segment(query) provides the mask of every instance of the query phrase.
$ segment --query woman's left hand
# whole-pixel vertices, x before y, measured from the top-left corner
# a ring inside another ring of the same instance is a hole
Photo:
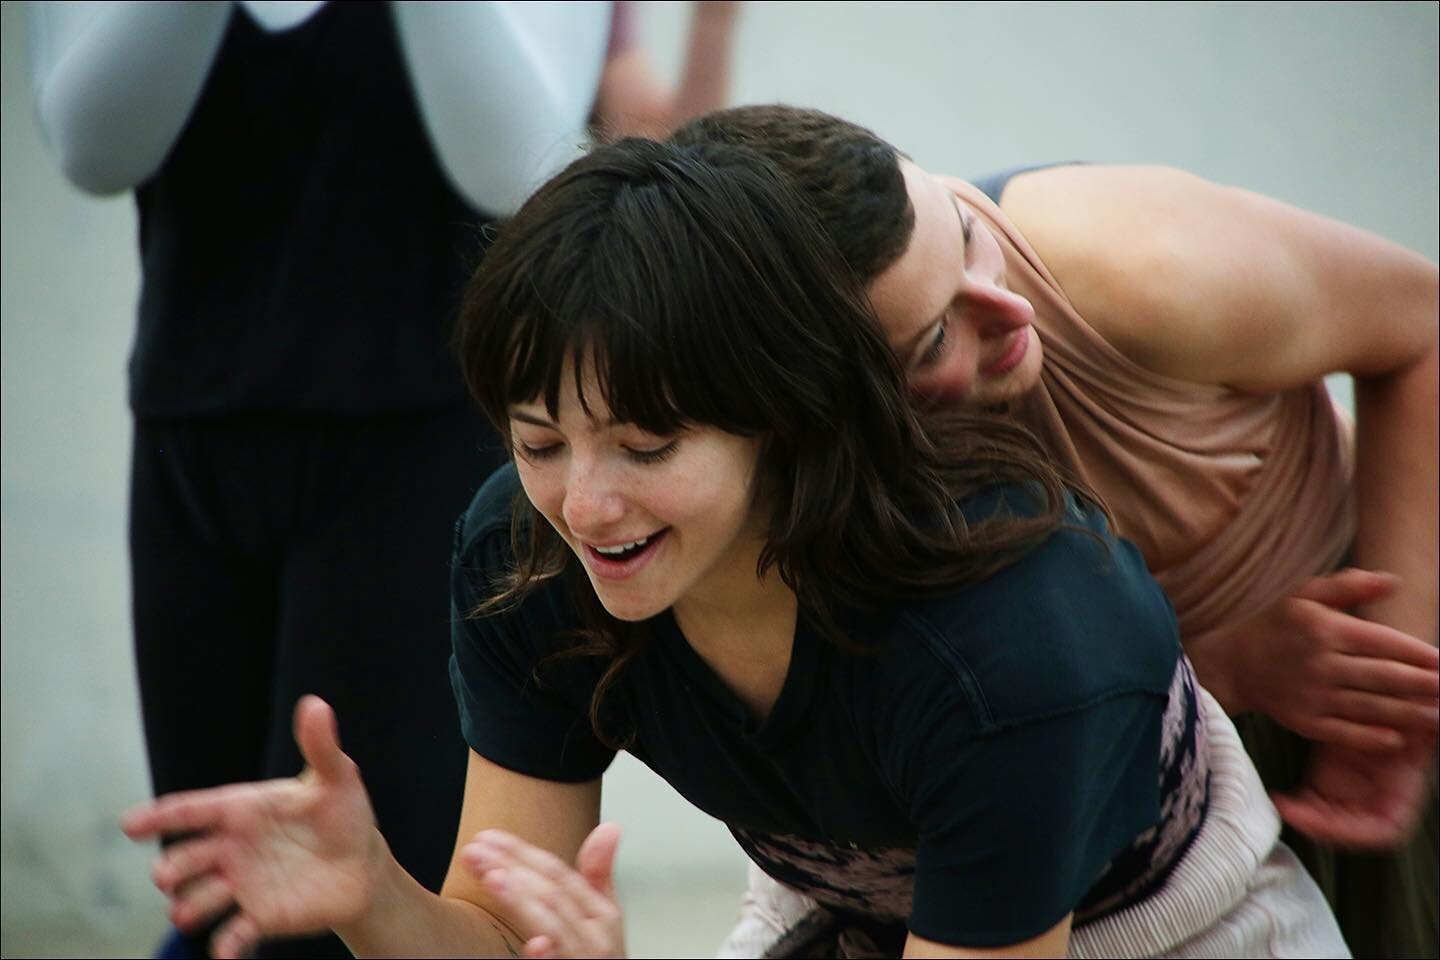
[[[1232,715],[1258,709],[1300,736],[1353,751],[1395,752],[1410,738],[1434,740],[1440,727],[1435,698],[1440,694],[1440,657],[1432,645],[1419,638],[1352,614],[1350,609],[1386,599],[1399,585],[1395,576],[1352,568],[1309,579],[1260,613],[1239,624],[1186,639],[1186,647],[1201,682]]]
[[[617,958],[625,956],[623,917],[613,886],[613,867],[620,834],[618,825],[603,822],[592,831],[579,849],[574,868],[552,854],[499,829],[481,831],[461,852],[466,862],[482,879],[487,889],[527,936],[523,954],[532,958]]]

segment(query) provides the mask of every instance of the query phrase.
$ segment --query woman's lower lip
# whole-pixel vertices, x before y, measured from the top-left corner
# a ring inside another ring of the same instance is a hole
[[[1031,327],[1028,325],[1012,334],[1013,343],[1001,357],[989,366],[983,369],[982,373],[989,378],[1003,375],[1016,367],[1024,357],[1029,347]]]
[[[588,569],[600,578],[608,580],[623,580],[633,576],[646,566],[662,545],[668,530],[663,530],[650,536],[644,548],[621,559],[603,554],[588,544],[582,546],[583,555]]]

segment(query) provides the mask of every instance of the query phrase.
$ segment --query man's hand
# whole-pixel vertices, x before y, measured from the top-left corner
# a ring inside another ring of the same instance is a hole
[[[1355,751],[1396,751],[1413,738],[1433,741],[1440,728],[1440,651],[1421,639],[1346,612],[1354,607],[1374,602],[1394,592],[1398,581],[1388,574],[1353,569],[1311,579],[1255,617],[1237,625],[1195,639],[1186,645],[1202,682],[1230,713],[1260,711],[1303,737]]]

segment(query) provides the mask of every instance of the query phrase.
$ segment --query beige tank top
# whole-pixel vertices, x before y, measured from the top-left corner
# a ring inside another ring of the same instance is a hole
[[[1007,286],[1033,303],[1044,359],[1041,381],[1013,410],[1058,459],[1098,491],[1114,514],[1120,534],[1136,543],[1176,609],[1182,636],[1190,637],[1254,614],[1307,577],[1335,568],[1354,539],[1353,428],[1321,382],[1279,394],[1252,394],[1174,379],[1143,369],[1118,352],[1080,317],[1039,257],[1005,215],[980,190],[960,181],[946,180],[950,187],[991,226],[1006,258]]]

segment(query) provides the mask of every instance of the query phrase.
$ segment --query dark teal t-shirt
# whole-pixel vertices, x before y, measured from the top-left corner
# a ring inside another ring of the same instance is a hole
[[[1074,507],[1072,522],[1103,536],[1066,528],[987,581],[940,598],[855,618],[853,638],[877,652],[844,651],[799,624],[787,679],[768,719],[758,723],[690,647],[668,611],[647,622],[648,644],[624,672],[607,703],[607,718],[634,732],[629,750],[699,808],[726,823],[762,869],[833,907],[886,922],[899,920],[920,936],[955,945],[995,946],[1042,934],[1086,901],[1116,858],[1160,819],[1160,729],[1180,653],[1173,612],[1132,545],[1111,539],[1098,512]],[[454,649],[451,671],[465,735],[477,753],[507,768],[539,778],[578,783],[601,776],[614,756],[592,733],[588,705],[604,664],[588,658],[546,659],[567,646],[579,616],[566,590],[588,589],[582,575],[539,586],[513,611],[478,620],[467,616],[511,562],[510,507],[520,488],[513,467],[505,467],[484,486],[459,524],[453,570]],[[1014,490],[992,492],[965,506],[975,516],[1026,502]]]

